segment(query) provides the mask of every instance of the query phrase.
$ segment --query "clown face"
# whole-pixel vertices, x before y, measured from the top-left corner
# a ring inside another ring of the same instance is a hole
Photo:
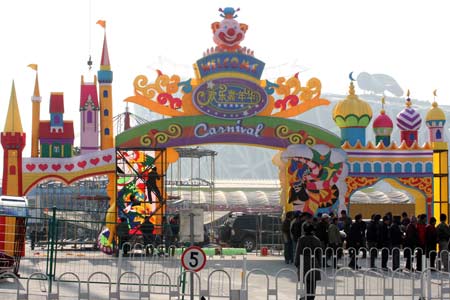
[[[214,35],[213,39],[216,44],[222,49],[227,50],[235,50],[240,48],[239,43],[244,39],[246,31],[248,27],[246,24],[242,24],[233,19],[225,19],[220,22],[216,22],[212,24],[212,27]]]

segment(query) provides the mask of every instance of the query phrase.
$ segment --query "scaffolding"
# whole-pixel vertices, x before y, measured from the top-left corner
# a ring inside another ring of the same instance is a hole
[[[169,198],[173,200],[171,209],[176,210],[174,203],[179,203],[178,207],[185,208],[190,208],[199,207],[204,209],[208,214],[205,218],[205,223],[209,224],[208,229],[212,236],[215,218],[215,157],[219,154],[215,151],[198,147],[175,148],[179,156],[178,161],[170,166],[168,172],[169,178],[167,181],[167,187]],[[190,198],[186,201],[182,196],[182,192]],[[204,202],[203,200],[201,196],[204,196]]]

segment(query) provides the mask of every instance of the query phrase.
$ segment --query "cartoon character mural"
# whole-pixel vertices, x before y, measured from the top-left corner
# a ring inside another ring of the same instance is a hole
[[[346,190],[345,179],[348,173],[348,168],[346,164],[346,154],[343,150],[335,148],[330,148],[326,145],[320,144],[311,147],[301,144],[299,145],[291,145],[285,151],[281,153],[281,160],[285,163],[278,163],[280,169],[284,168],[285,172],[280,172],[280,181],[285,183],[284,187],[286,190],[282,195],[285,202],[285,210],[296,210],[310,213],[314,215],[318,213],[327,213],[345,208],[344,197]],[[286,176],[282,180],[281,176]]]
[[[118,220],[122,217],[126,218],[130,228],[130,234],[138,233],[137,228],[144,220],[145,216],[151,215],[156,208],[156,204],[148,200],[150,196],[146,194],[146,176],[154,166],[155,160],[153,151],[148,152],[138,151],[120,151],[117,160],[122,162],[126,159],[126,163],[118,164],[117,191],[117,198]],[[103,230],[98,238],[100,250],[107,254],[113,254],[113,246],[109,238],[110,234],[109,230]],[[151,216],[152,223],[156,223],[155,216]]]
[[[239,23],[234,19],[238,16],[235,14],[240,8],[236,9],[229,7],[222,9],[218,10],[223,13],[220,16],[224,18],[221,22],[215,22],[211,24],[214,36],[213,37],[214,42],[218,45],[217,50],[220,51],[235,51],[241,49],[240,42],[244,40],[245,34],[248,28],[248,24]]]
[[[121,154],[127,163],[123,165],[125,175],[118,177],[117,185],[118,199],[117,197],[118,209],[118,217],[125,217],[127,218],[132,230],[144,220],[145,216],[149,216],[155,209],[156,205],[149,199],[156,196],[147,195],[146,190],[146,183],[148,174],[154,166],[155,160],[153,151],[150,151],[151,153],[140,151],[123,151],[119,153]],[[155,220],[150,219],[154,224]]]

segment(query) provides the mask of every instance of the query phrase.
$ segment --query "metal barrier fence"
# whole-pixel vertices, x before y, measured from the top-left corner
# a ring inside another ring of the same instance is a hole
[[[107,272],[95,267],[104,263],[104,260],[79,258],[76,263],[80,266],[76,269],[73,262],[63,263],[53,279],[44,272],[34,272],[25,278],[20,278],[8,271],[0,275],[0,298],[34,299],[190,299],[192,290],[194,300],[203,296],[207,299],[288,299],[308,296],[305,282],[318,271],[321,276],[314,294],[320,299],[450,299],[450,274],[429,266],[430,255],[422,255],[422,272],[407,271],[403,262],[397,270],[378,268],[353,269],[346,266],[354,249],[344,250],[342,258],[337,259],[341,249],[332,252],[328,249],[307,250],[314,260],[318,255],[324,261],[336,258],[338,264],[336,270],[332,267],[314,268],[304,274],[293,267],[281,268],[265,268],[267,261],[255,268],[249,267],[250,262],[246,256],[221,257],[217,256],[209,257],[207,264],[203,270],[193,274],[193,282],[189,281],[189,273],[181,269],[178,253],[173,247],[156,249],[152,256],[147,256],[143,245],[137,244],[131,250],[129,256],[124,258],[122,250],[117,258],[111,257],[112,264]],[[442,252],[437,258],[436,266],[445,267],[442,258],[449,257],[448,252]],[[362,259],[363,253],[354,251],[361,265],[365,265],[365,260],[370,265],[370,256]],[[398,253],[402,261],[409,256],[408,249],[401,249]],[[388,265],[392,264],[395,251],[388,251]],[[411,258],[413,267],[417,268],[416,258]],[[383,248],[376,253],[381,256]],[[421,254],[420,249],[413,253]],[[23,264],[24,269],[31,266]],[[90,265],[89,269],[81,265]],[[301,259],[301,270],[304,263]]]
[[[361,272],[346,268],[342,268],[329,273],[322,269],[311,269],[306,275],[306,280],[314,272],[320,272],[322,278],[318,283],[314,294],[307,294],[303,282],[286,280],[283,274],[289,274],[292,278],[296,278],[296,272],[291,269],[282,269],[273,277],[263,270],[259,269],[250,270],[245,277],[244,284],[241,288],[233,288],[231,282],[231,275],[225,270],[216,270],[212,272],[203,280],[200,274],[194,273],[194,290],[193,299],[199,299],[203,296],[207,299],[231,299],[238,300],[261,299],[289,299],[314,295],[320,299],[450,299],[450,274],[430,269],[411,275],[400,272],[385,273],[372,270]],[[35,273],[27,279],[20,279],[13,273],[8,272],[0,275],[0,293],[4,299],[87,299],[191,299],[190,284],[184,289],[182,285],[171,282],[170,275],[163,271],[156,271],[149,274],[147,281],[135,272],[125,272],[120,275],[117,282],[113,283],[112,279],[108,274],[101,272],[93,272],[86,282],[82,282],[77,274],[70,272],[61,274],[55,281],[56,290],[52,292],[45,288],[49,280],[44,273]],[[218,281],[217,277],[221,278],[221,293],[214,288]],[[167,279],[167,285],[163,285],[158,281],[162,278]],[[107,278],[102,282],[100,287],[97,277]]]

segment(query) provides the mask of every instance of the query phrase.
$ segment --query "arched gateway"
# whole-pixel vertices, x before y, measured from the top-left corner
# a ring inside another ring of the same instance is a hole
[[[116,136],[116,147],[128,156],[134,156],[137,151],[169,149],[175,147],[204,144],[229,143],[271,148],[281,150],[273,159],[279,170],[282,187],[280,202],[286,211],[296,209],[314,214],[320,211],[327,212],[338,209],[339,203],[343,204],[346,191],[345,178],[347,171],[345,152],[340,149],[342,139],[325,129],[291,118],[318,106],[330,104],[328,100],[321,98],[321,82],[316,78],[312,78],[302,85],[296,73],[290,78],[278,77],[275,82],[261,79],[264,63],[256,58],[253,51],[240,45],[249,26],[237,22],[234,8],[225,8],[222,12],[223,21],[211,24],[217,46],[206,50],[202,58],[198,59],[194,66],[195,77],[182,81],[178,75],[168,75],[158,70],[156,80],[151,82],[142,74],[134,80],[135,95],[124,100],[145,107],[152,111],[170,117],[150,122],[128,130]],[[118,199],[120,208],[120,197],[128,198],[128,192],[122,193],[119,189]],[[145,163],[132,168],[146,170]],[[160,163],[158,168],[167,168],[170,158],[167,163]],[[132,162],[124,164],[125,169],[134,164],[136,158]],[[144,190],[145,177],[140,184]]]

